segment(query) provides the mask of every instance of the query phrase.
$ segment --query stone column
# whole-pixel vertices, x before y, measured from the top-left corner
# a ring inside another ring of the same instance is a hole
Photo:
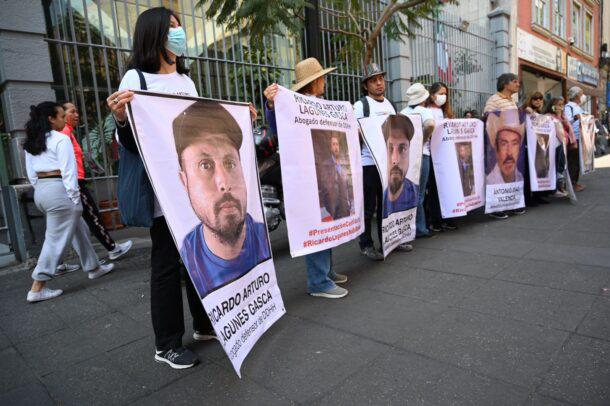
[[[23,161],[23,153],[21,145],[25,133],[24,126],[29,117],[30,106],[48,100],[55,100],[55,95],[50,85],[53,81],[48,44],[43,40],[46,33],[44,13],[41,0],[21,0],[19,1],[3,1],[0,10],[0,96],[3,109],[6,128],[10,135],[9,155],[11,172],[14,179],[25,181],[26,176]]]
[[[396,105],[397,109],[401,110],[407,106],[406,97],[406,91],[411,84],[412,78],[412,73],[410,45],[410,41],[401,42],[392,40],[388,44],[388,56],[387,77],[389,84],[387,91],[388,98]]]
[[[498,7],[487,15],[490,21],[490,28],[492,39],[496,42],[494,53],[496,58],[495,73],[496,78],[502,74],[510,72],[511,66],[510,24],[510,11],[503,7]]]

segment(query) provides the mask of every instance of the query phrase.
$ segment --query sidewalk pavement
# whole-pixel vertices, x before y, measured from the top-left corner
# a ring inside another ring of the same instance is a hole
[[[563,200],[528,210],[526,214],[499,221],[478,214],[459,220],[459,230],[416,242],[413,253],[393,253],[384,263],[372,263],[360,256],[355,242],[334,249],[335,270],[348,275],[349,297],[334,301],[306,296],[304,259],[290,259],[285,229],[271,233],[275,264],[287,314],[263,336],[244,363],[240,381],[218,343],[193,344],[189,327],[184,341],[200,355],[202,365],[178,372],[155,362],[149,303],[149,249],[139,247],[118,262],[116,272],[92,282],[80,272],[59,278],[50,285],[66,292],[56,300],[30,305],[24,300],[30,283],[29,271],[0,272],[0,404],[14,405],[215,404],[337,404],[608,405],[610,398],[610,157],[598,159],[598,172],[582,179],[588,188],[579,194],[578,206]]]

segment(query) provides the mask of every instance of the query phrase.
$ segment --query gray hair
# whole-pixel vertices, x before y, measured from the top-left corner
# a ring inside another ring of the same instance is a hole
[[[568,91],[568,100],[572,100],[573,99],[577,96],[583,92],[582,88],[581,88],[577,86],[572,86]]]

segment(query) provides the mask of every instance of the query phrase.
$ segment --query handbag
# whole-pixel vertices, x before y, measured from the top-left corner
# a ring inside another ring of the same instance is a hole
[[[153,223],[155,195],[142,160],[139,154],[134,154],[122,145],[119,148],[119,163],[117,192],[119,209],[122,223],[127,226],[144,227],[151,227]],[[141,71],[136,69],[140,79],[140,86],[141,90],[147,90],[146,81]]]

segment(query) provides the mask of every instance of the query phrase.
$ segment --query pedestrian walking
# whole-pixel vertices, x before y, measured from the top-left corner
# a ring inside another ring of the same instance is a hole
[[[77,127],[79,123],[79,115],[76,107],[71,101],[64,101],[60,103],[64,109],[66,126],[60,131],[70,138],[74,151],[78,172],[78,182],[80,191],[81,203],[83,207],[83,217],[90,231],[108,252],[108,259],[115,260],[119,258],[129,251],[132,246],[132,241],[130,240],[120,243],[116,243],[110,234],[108,230],[104,227],[99,210],[88,186],[88,182],[85,178],[85,171],[83,159],[83,151],[75,136],[74,131]],[[78,269],[78,265],[63,264],[59,266],[58,270],[66,272],[74,271]]]
[[[376,215],[376,231],[380,245],[382,240],[381,224],[383,204],[383,191],[380,177],[371,152],[362,140],[361,145],[361,156],[363,168],[363,186],[365,231],[359,236],[359,245],[361,254],[374,261],[385,259],[383,254],[375,248],[372,236],[372,218]],[[385,97],[386,87],[385,77],[386,72],[380,69],[377,64],[371,64],[365,67],[361,83],[364,94],[353,106],[356,119],[372,116],[396,114],[395,108],[392,102]],[[402,243],[395,249],[408,252],[413,249],[412,244]]]
[[[140,159],[137,146],[127,117],[126,106],[133,98],[133,90],[145,89],[154,92],[198,96],[194,83],[187,75],[188,71],[182,57],[186,51],[186,37],[177,15],[172,11],[162,6],[146,10],[138,16],[133,34],[133,51],[128,70],[122,79],[118,92],[113,93],[107,100],[117,125],[117,131],[122,150],[121,165],[130,165]],[[182,344],[182,337],[185,333],[181,281],[183,267],[180,256],[158,202],[153,193],[148,200],[132,194],[127,196],[126,204],[133,206],[136,212],[146,213],[150,206],[153,210],[143,224],[150,224],[151,248],[151,315],[155,339],[155,361],[166,363],[173,368],[180,369],[192,367],[199,362],[197,355]],[[194,340],[208,340],[216,338],[210,321],[189,278],[185,278],[186,292],[190,311],[193,319]],[[129,174],[132,168],[123,167],[123,173]],[[149,182],[145,176],[143,182]]]
[[[336,285],[346,283],[348,279],[346,275],[336,273],[332,268],[332,248],[305,255],[307,270],[307,289],[310,296],[334,299],[343,298],[348,294],[348,290]],[[320,98],[325,94],[325,76],[337,68],[332,67],[324,69],[316,58],[307,58],[297,64],[295,69],[296,77],[296,84],[291,87],[293,91],[309,96]],[[277,134],[277,127],[274,107],[274,101],[278,91],[278,85],[274,82],[264,90],[265,102],[265,114],[271,130]]]
[[[27,302],[36,302],[55,298],[64,292],[60,289],[48,289],[45,284],[57,274],[57,268],[67,247],[70,242],[78,255],[82,268],[88,275],[89,279],[96,279],[114,270],[114,264],[101,264],[89,239],[88,229],[82,217],[82,208],[77,178],[77,165],[70,140],[58,131],[63,130],[65,123],[65,115],[63,107],[59,103],[47,101],[31,107],[30,118],[26,125],[26,138],[24,143],[26,170],[30,182],[34,187],[34,201],[38,209],[45,214],[46,222],[45,238],[37,264],[32,274],[33,283],[27,297]]]
[[[423,145],[419,184],[419,191],[418,204],[416,214],[416,238],[424,238],[432,236],[432,232],[428,228],[426,222],[426,216],[424,206],[424,202],[430,169],[430,140],[435,127],[434,117],[430,109],[426,108],[425,106],[430,94],[421,83],[415,83],[408,88],[406,93],[408,106],[400,112],[405,115],[412,114],[417,114],[421,116],[423,131]]]
[[[434,169],[432,155],[431,160],[427,194],[424,202],[425,210],[428,215],[427,222],[428,228],[434,232],[455,230],[457,227],[452,219],[443,219],[442,216],[438,191]],[[426,107],[429,108],[433,115],[436,125],[445,119],[453,119],[454,115],[452,107],[450,102],[447,85],[442,82],[435,82],[430,87],[429,91],[430,95],[426,103]]]

